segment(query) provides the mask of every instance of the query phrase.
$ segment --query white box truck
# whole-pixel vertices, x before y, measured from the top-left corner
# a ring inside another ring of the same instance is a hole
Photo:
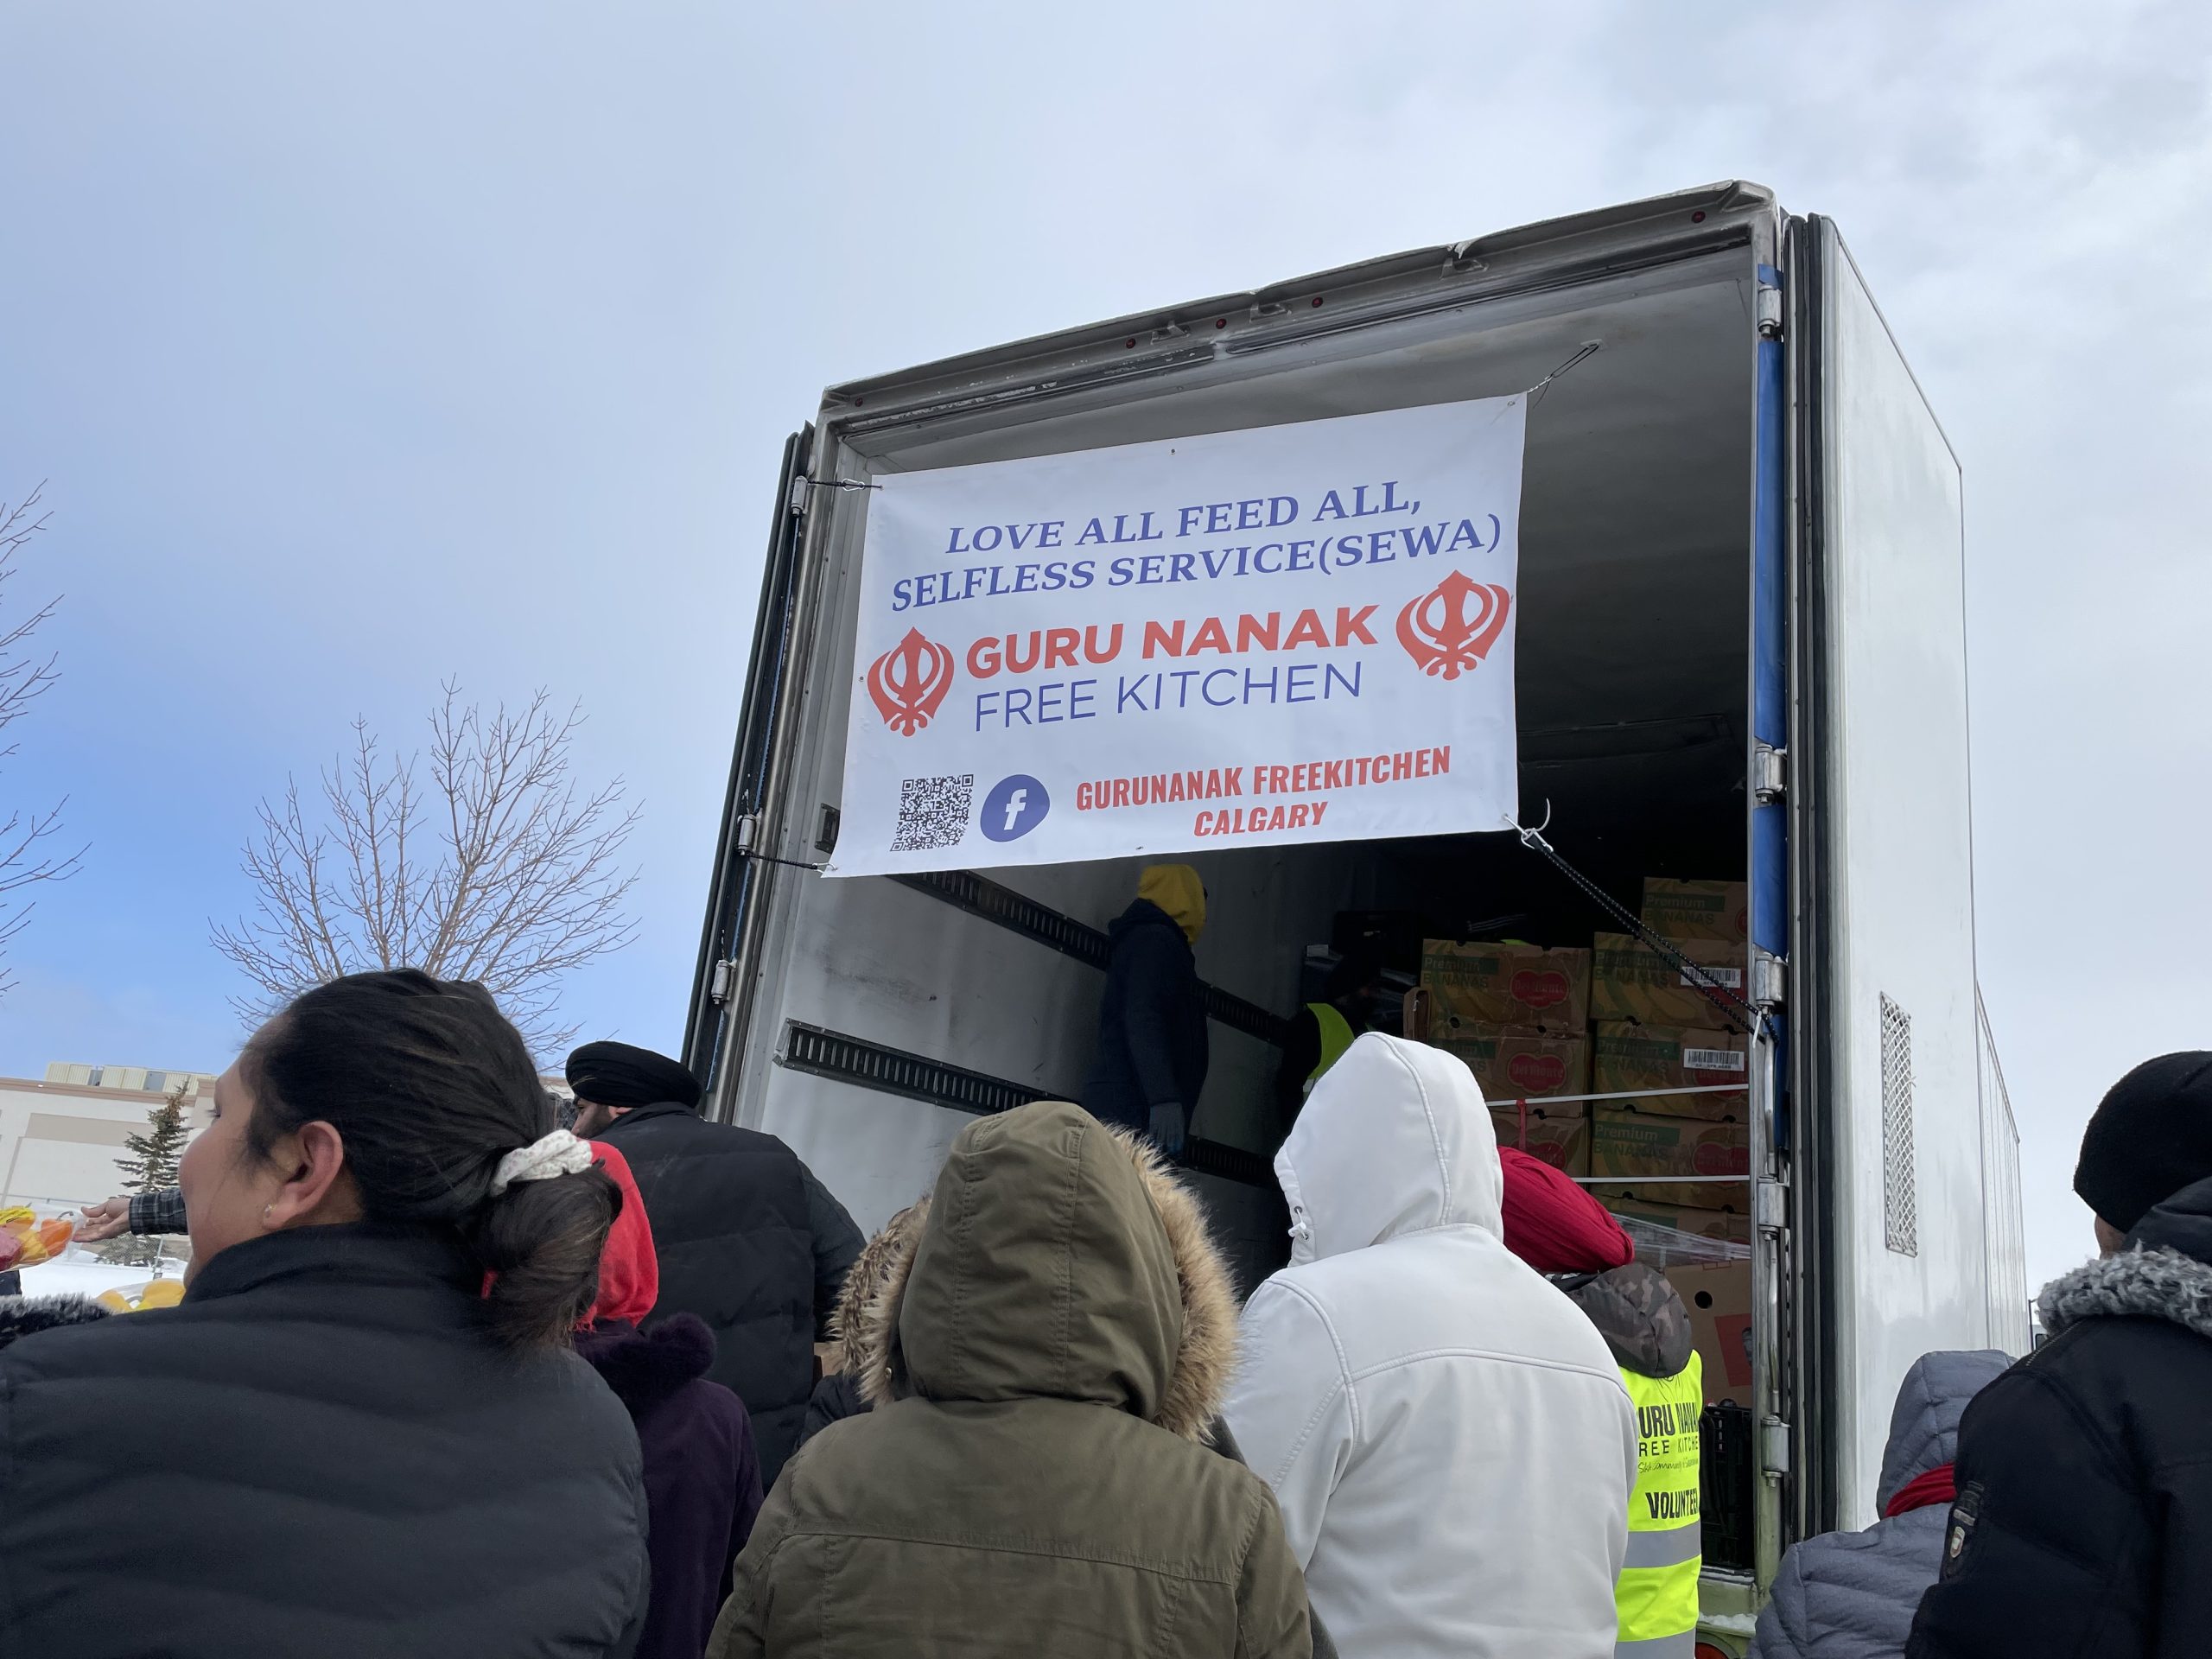
[[[2027,1345],[2016,1141],[1976,988],[1960,467],[1834,225],[1785,213],[1766,188],[1732,181],[1066,331],[828,390],[815,420],[787,442],[684,1047],[715,1116],[782,1135],[870,1229],[928,1188],[950,1138],[976,1114],[1080,1090],[1091,1058],[1108,922],[1129,900],[1141,859],[832,880],[817,871],[836,842],[868,480],[897,472],[1051,454],[1522,391],[1579,357],[1529,407],[1522,492],[1516,690],[1522,803],[1571,862],[1632,908],[1646,872],[1747,881],[1751,898],[1740,981],[1765,1016],[1751,1052],[1751,1179],[1742,1184],[1751,1387],[1707,1456],[1707,1633],[1738,1649],[1782,1548],[1795,1537],[1870,1521],[1889,1408],[1908,1363],[1930,1348]],[[1269,1172],[1272,1081],[1306,950],[1349,909],[1416,916],[1433,931],[1511,914],[1528,938],[1611,927],[1583,894],[1510,833],[1199,852],[1211,916],[1199,950],[1214,1058],[1184,1164],[1249,1274],[1278,1259]]]

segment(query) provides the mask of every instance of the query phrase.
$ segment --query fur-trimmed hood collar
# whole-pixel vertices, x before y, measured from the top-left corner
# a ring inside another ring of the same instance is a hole
[[[48,1298],[17,1296],[0,1298],[0,1350],[23,1338],[60,1326],[90,1323],[109,1316],[109,1311],[86,1297],[73,1294]]]
[[[869,1327],[868,1311],[877,1294],[891,1276],[893,1264],[911,1256],[930,1205],[927,1195],[893,1217],[884,1228],[869,1239],[849,1270],[830,1321],[831,1351],[824,1359],[824,1372],[856,1376],[866,1367]]]
[[[2084,1319],[2099,1317],[2142,1317],[2165,1319],[2212,1340],[2212,1267],[2171,1248],[2135,1248],[2088,1263],[2050,1283],[2041,1294],[2037,1305],[2047,1332],[2052,1336]]]
[[[938,1401],[994,1402],[1042,1397],[1083,1401],[1126,1411],[1195,1441],[1217,1415],[1234,1361],[1236,1313],[1227,1270],[1208,1236],[1200,1208],[1149,1147],[1067,1103],[1040,1103],[973,1122],[955,1140],[920,1224],[894,1249],[885,1281],[867,1310],[861,1388],[873,1405],[914,1395]]]
[[[2186,1187],[2142,1218],[2120,1253],[2086,1264],[2046,1286],[2037,1302],[2046,1330],[2051,1335],[2092,1317],[2145,1317],[2165,1319],[2212,1340],[2212,1179]]]
[[[716,1357],[716,1344],[713,1333],[697,1317],[680,1313],[659,1321],[648,1332],[615,1321],[576,1334],[575,1351],[594,1368],[633,1416],[656,1405],[709,1370]]]

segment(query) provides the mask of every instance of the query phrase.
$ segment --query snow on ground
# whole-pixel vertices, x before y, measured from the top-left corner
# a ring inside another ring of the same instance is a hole
[[[108,1289],[128,1290],[144,1285],[155,1275],[152,1269],[144,1266],[115,1266],[88,1259],[65,1258],[21,1269],[22,1294],[40,1298],[73,1294],[93,1297]]]

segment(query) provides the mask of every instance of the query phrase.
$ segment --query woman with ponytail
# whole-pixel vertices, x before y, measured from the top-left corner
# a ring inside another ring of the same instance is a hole
[[[621,1198],[582,1142],[557,1128],[524,1045],[482,988],[403,970],[346,976],[306,992],[257,1032],[216,1085],[216,1118],[188,1150],[180,1172],[195,1258],[181,1306],[41,1331],[0,1351],[0,1617],[10,1652],[111,1656],[347,1655],[432,1659],[629,1654],[646,1611],[645,1500],[629,1414],[569,1346],[596,1296],[599,1255]]]

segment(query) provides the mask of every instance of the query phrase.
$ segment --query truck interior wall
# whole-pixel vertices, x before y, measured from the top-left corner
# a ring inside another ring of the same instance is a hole
[[[1553,841],[1630,905],[1644,874],[1743,875],[1752,271],[1741,252],[1712,256],[1589,287],[1387,324],[1298,348],[1222,358],[1167,383],[1105,390],[827,444],[814,470],[842,476],[972,462],[1506,392],[1531,385],[1593,339],[1601,349],[1546,390],[1531,410],[1523,494],[1517,679],[1524,817],[1553,809]],[[741,1116],[787,1138],[870,1227],[918,1195],[966,1114],[779,1066],[777,1058],[791,1022],[838,1031],[1054,1094],[1079,1090],[1092,1058],[1098,970],[887,879],[828,880],[785,870],[775,884],[763,994],[747,1035]],[[1340,909],[1420,908],[1446,930],[1517,912],[1522,937],[1591,931],[1585,902],[1507,835],[1488,834],[1428,841],[1202,853],[1190,857],[1211,888],[1211,923],[1197,956],[1208,982],[1281,1015],[1295,1008],[1303,948],[1327,941]],[[866,493],[823,493],[828,607],[804,688],[810,741],[799,751],[780,856],[818,858],[817,830],[840,795]],[[1274,1047],[1218,1021],[1198,1134],[1265,1153]],[[1130,899],[1142,858],[986,872],[995,882],[1102,929]]]

